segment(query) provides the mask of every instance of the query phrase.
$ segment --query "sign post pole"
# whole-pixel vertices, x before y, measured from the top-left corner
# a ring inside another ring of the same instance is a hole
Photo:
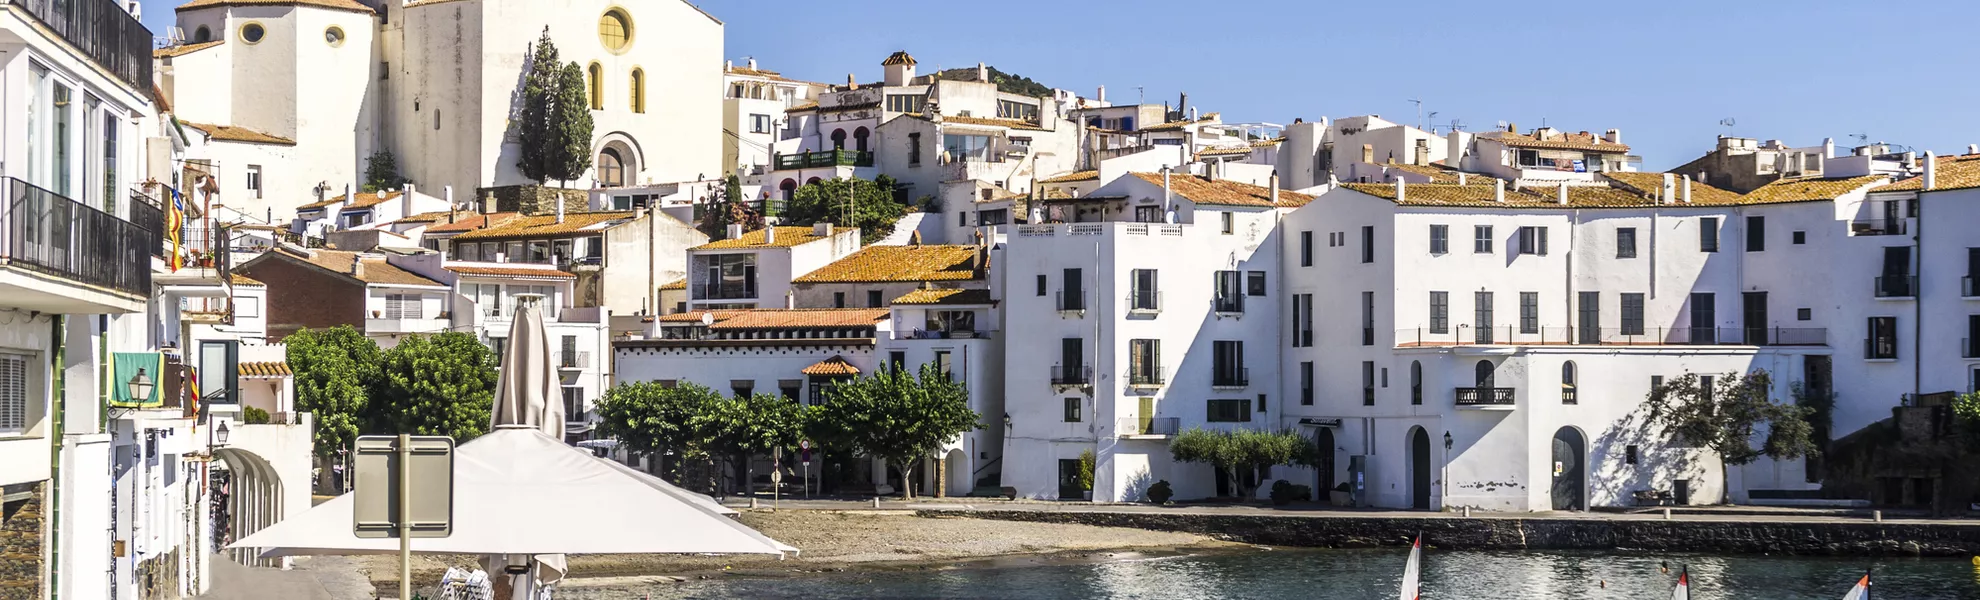
[[[412,447],[411,435],[403,433],[398,435],[397,454],[399,469],[397,486],[399,514],[397,518],[401,569],[400,578],[399,598],[403,600],[411,600],[411,536],[412,524],[406,513],[410,503],[410,470],[409,465]]]

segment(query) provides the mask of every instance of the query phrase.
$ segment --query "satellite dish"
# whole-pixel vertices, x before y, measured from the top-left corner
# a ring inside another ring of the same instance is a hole
[[[713,324],[714,320],[712,313],[704,312],[701,316],[700,322],[704,326],[708,326]]]

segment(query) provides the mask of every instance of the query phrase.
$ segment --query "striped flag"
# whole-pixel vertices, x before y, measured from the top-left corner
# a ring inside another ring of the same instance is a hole
[[[182,251],[182,231],[184,223],[184,213],[183,198],[177,189],[166,186],[171,195],[172,201],[171,205],[167,207],[167,215],[166,232],[170,237],[172,244],[172,250],[169,266],[172,273],[177,271],[183,266]]]

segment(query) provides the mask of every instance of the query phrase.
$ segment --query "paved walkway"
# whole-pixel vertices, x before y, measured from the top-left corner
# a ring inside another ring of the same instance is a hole
[[[296,568],[289,570],[247,567],[219,555],[211,556],[212,584],[207,593],[196,597],[202,600],[370,600],[376,597],[368,579],[345,559],[338,557],[314,557],[296,560]]]

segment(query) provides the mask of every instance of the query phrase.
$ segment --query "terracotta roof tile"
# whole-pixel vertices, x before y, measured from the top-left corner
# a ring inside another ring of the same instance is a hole
[[[718,321],[724,320],[746,311],[745,309],[719,309],[715,310],[694,310],[661,316],[659,320],[664,323],[699,323],[704,314],[709,315],[713,320]]]
[[[622,221],[632,220],[633,212],[582,212],[578,213],[567,213],[560,224],[556,215],[521,216],[501,222],[494,226],[465,232],[453,238],[457,240],[484,240],[526,238],[542,238],[563,236],[584,231],[600,231]]]
[[[916,281],[950,281],[973,280],[981,278],[981,273],[976,269],[977,247],[962,245],[876,246],[867,247],[793,280],[793,283],[905,282]]]
[[[1802,178],[1780,179],[1749,192],[1740,198],[1739,204],[1764,204],[1830,200],[1853,191],[1885,181],[1888,177],[1880,175],[1868,175],[1860,177],[1840,178]],[[1696,194],[1696,182],[1694,182],[1694,194]]]
[[[1980,154],[1950,155],[1935,158],[1935,180],[1934,191],[1975,188],[1980,186]],[[1870,191],[1879,192],[1923,191],[1923,176],[1914,176],[1909,178],[1876,188]]]
[[[1037,183],[1065,183],[1087,181],[1097,181],[1099,178],[1099,170],[1083,170],[1038,180]]]
[[[1609,171],[1601,174],[1614,187],[1634,193],[1646,199],[1655,200],[1660,192],[1666,173]],[[1712,186],[1703,182],[1694,180],[1691,184],[1691,202],[1698,204],[1738,204],[1742,202],[1741,194]],[[1676,201],[1683,193],[1683,178],[1673,175],[1672,201]]]
[[[294,375],[286,362],[239,362],[238,367],[238,375],[244,377],[268,378],[273,377],[289,377]]]
[[[1171,174],[1170,184],[1175,194],[1199,205],[1215,205],[1273,207],[1269,188],[1228,180],[1215,180],[1188,174]],[[1313,200],[1314,196],[1289,191],[1281,189],[1277,207],[1295,207],[1302,206]],[[1163,186],[1163,176],[1159,173],[1136,172],[1130,174],[1158,187]]]
[[[386,192],[359,192],[355,194],[356,200],[342,209],[346,210],[368,208],[403,195],[403,191],[388,191]],[[328,199],[299,206],[298,210],[326,208],[337,203],[344,201],[346,195],[340,194]]]
[[[761,309],[737,311],[726,318],[719,318],[710,328],[714,330],[759,329],[861,328],[869,327],[890,318],[890,310],[885,308],[873,309]]]
[[[266,287],[264,283],[237,273],[230,273],[230,284],[234,286]]]
[[[1197,121],[1186,120],[1182,120],[1160,123],[1139,127],[1136,131],[1147,132],[1170,131],[1180,131],[1188,126],[1200,123],[1208,123],[1209,119],[1205,118]]]
[[[403,223],[428,223],[443,222],[449,215],[449,211],[435,211],[407,216],[396,220],[396,222]],[[457,216],[464,214],[457,211],[453,213]]]
[[[203,124],[185,121],[179,121],[184,125],[198,129],[213,139],[225,141],[262,144],[294,146],[296,143],[292,140],[244,128],[224,125]]]
[[[1568,203],[1564,206],[1557,201],[1557,188],[1530,188],[1523,190],[1506,189],[1504,202],[1495,201],[1495,185],[1405,184],[1402,205],[1413,206],[1461,206],[1487,208],[1641,208],[1656,206],[1655,202],[1625,191],[1605,186],[1569,186],[1568,191]],[[1390,184],[1343,183],[1341,187],[1392,201],[1396,200],[1396,185]]]
[[[470,265],[446,265],[445,270],[466,275],[514,277],[554,278],[563,279],[575,279],[575,275],[570,273],[548,268],[531,268],[527,267]]]
[[[856,376],[862,372],[839,355],[835,355],[831,357],[809,366],[801,370],[802,374],[812,376]]]
[[[179,6],[174,10],[179,12],[212,7],[229,6],[307,6],[372,14],[376,14],[373,9],[354,0],[193,0]]]
[[[362,257],[361,253],[323,249],[300,250],[282,247],[248,262],[241,267],[251,271],[252,265],[261,261],[280,257],[321,268],[339,276],[360,281],[368,284],[445,286],[441,283],[390,264],[381,258]],[[353,276],[351,272],[353,263],[362,260],[362,276]]]
[[[1249,144],[1242,146],[1222,146],[1206,148],[1197,152],[1196,157],[1235,156],[1241,156],[1251,154],[1252,148]]]
[[[1383,168],[1398,170],[1430,178],[1429,183],[1457,184],[1459,171],[1440,165],[1418,165],[1399,163],[1380,164]],[[1488,184],[1497,178],[1487,174],[1473,173],[1465,173],[1466,184],[1475,182]]]
[[[905,65],[912,66],[917,64],[914,58],[905,51],[896,51],[888,56],[881,64],[882,66]]]
[[[485,214],[464,212],[456,215],[453,223],[447,223],[443,221],[429,227],[425,233],[429,235],[440,233],[453,233],[470,231],[480,229],[489,224],[498,225],[522,215],[516,212],[502,212]]]
[[[153,58],[172,58],[224,44],[224,39],[200,43],[184,44],[155,49],[153,53]]]
[[[687,290],[687,280],[683,278],[660,286],[659,289],[664,291],[673,290]]]
[[[992,126],[1004,127],[1014,129],[1049,131],[1040,125],[1019,119],[971,117],[965,116],[945,116],[941,117],[941,123],[948,124]]]
[[[804,226],[776,226],[776,236],[775,243],[765,244],[766,236],[763,229],[748,232],[737,238],[715,241],[692,248],[694,250],[743,249],[777,247],[789,247],[826,238],[814,235],[814,228]],[[835,229],[835,235],[843,235],[851,229]]]
[[[798,112],[802,111],[815,110],[819,108],[819,104],[815,101],[806,101],[790,107],[786,109],[786,112]]]
[[[987,305],[994,304],[989,291],[984,289],[918,289],[893,300],[893,305]]]
[[[1497,141],[1510,147],[1575,150],[1609,153],[1627,153],[1630,149],[1628,145],[1608,142],[1596,134],[1583,132],[1579,133],[1559,133],[1548,139],[1543,140],[1532,135],[1503,131],[1494,131],[1481,134],[1477,138]]]

